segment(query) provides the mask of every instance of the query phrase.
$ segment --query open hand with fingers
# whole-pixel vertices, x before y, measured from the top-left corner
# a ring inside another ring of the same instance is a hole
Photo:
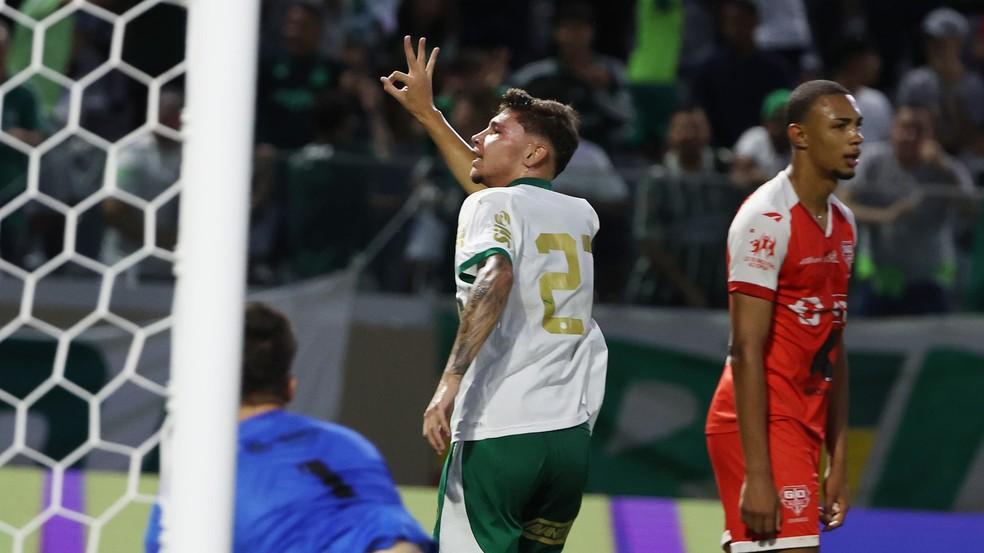
[[[416,118],[420,119],[434,109],[432,83],[434,69],[440,49],[435,47],[428,58],[426,51],[426,38],[422,37],[418,40],[417,52],[413,48],[411,38],[408,34],[404,39],[404,48],[408,67],[406,72],[394,71],[388,76],[379,78],[385,91],[393,97],[409,112]],[[398,88],[397,83],[403,84]]]
[[[424,412],[422,434],[437,454],[443,454],[451,435],[450,420],[454,405],[461,381],[461,375],[445,373],[438,384],[435,394]]]

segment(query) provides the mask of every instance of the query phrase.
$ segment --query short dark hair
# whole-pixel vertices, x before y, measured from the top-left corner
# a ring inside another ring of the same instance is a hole
[[[837,82],[826,80],[811,80],[799,85],[791,94],[787,106],[787,124],[803,123],[812,107],[820,97],[831,95],[850,95],[851,93],[847,88]]]
[[[533,97],[523,89],[511,88],[504,95],[497,111],[501,112],[507,109],[516,114],[519,122],[526,132],[539,135],[547,139],[553,147],[555,156],[555,166],[554,177],[560,174],[569,162],[577,147],[579,139],[578,126],[579,120],[577,112],[570,106],[554,100],[547,100]]]
[[[292,364],[297,346],[290,321],[280,312],[265,304],[252,302],[247,304],[245,312],[241,388],[241,402],[245,404],[275,403],[286,404],[290,399],[289,384]]]

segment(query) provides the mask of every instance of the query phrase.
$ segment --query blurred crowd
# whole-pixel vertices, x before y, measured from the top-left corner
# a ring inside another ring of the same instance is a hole
[[[726,305],[724,241],[731,218],[744,196],[788,165],[790,154],[785,131],[785,106],[790,90],[804,80],[830,77],[852,90],[864,117],[865,144],[857,178],[843,182],[837,194],[854,209],[862,234],[852,294],[852,313],[871,316],[984,310],[984,5],[969,0],[322,0],[263,0],[258,68],[249,275],[253,285],[273,285],[309,278],[346,267],[371,244],[373,255],[362,286],[390,292],[450,291],[453,226],[463,197],[420,127],[380,89],[379,76],[406,69],[401,38],[424,36],[442,51],[433,83],[437,105],[465,138],[483,129],[509,86],[574,105],[581,115],[582,143],[554,189],[590,201],[602,220],[595,251],[597,293],[601,301],[718,308]],[[113,31],[96,10],[75,12],[52,25],[45,37],[44,72],[32,67],[31,30],[8,13],[0,15],[0,59],[5,60],[0,148],[0,251],[2,262],[33,270],[60,255],[69,236],[78,255],[58,271],[90,274],[95,267],[78,256],[108,264],[133,262],[127,273],[134,279],[165,279],[176,233],[182,92],[179,62],[183,57],[183,10],[161,4],[129,23],[121,63],[106,71]],[[60,0],[7,1],[37,21],[57,11]],[[93,0],[100,10],[121,14],[137,0]],[[400,213],[409,217],[391,240],[372,241]],[[113,173],[107,175],[107,144],[120,144]],[[33,181],[43,195],[24,203],[21,193]],[[88,83],[75,97],[65,85],[65,78]],[[25,153],[41,143],[44,152],[34,165]],[[66,219],[59,205],[76,206],[77,220]],[[79,131],[59,136],[67,121],[79,121]]]

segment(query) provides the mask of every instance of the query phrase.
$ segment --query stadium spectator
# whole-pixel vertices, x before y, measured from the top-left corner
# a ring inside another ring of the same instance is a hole
[[[281,31],[283,40],[282,48],[260,60],[257,81],[256,142],[269,144],[279,149],[293,150],[310,142],[314,136],[313,113],[318,95],[337,86],[342,70],[341,64],[323,57],[318,51],[321,37],[321,13],[318,5],[309,1],[295,0],[286,10]]]
[[[110,142],[117,141],[145,122],[146,90],[118,69],[107,73],[87,86],[82,93],[80,121],[81,126]],[[74,14],[74,29],[72,48],[66,75],[73,79],[82,79],[104,64],[109,57],[114,27],[99,17],[81,11]],[[68,119],[70,96],[67,90],[63,90],[56,105],[53,118],[63,123]],[[130,40],[128,54],[136,57],[137,45],[143,46],[147,43]],[[159,40],[149,50],[158,52],[163,48]],[[144,66],[146,60],[141,59],[138,69],[149,72],[149,68]],[[137,29],[128,29],[128,36]]]
[[[443,551],[523,551],[563,545],[580,508],[586,474],[589,433],[601,406],[607,363],[607,345],[591,315],[593,272],[590,250],[598,227],[597,216],[585,201],[550,192],[550,180],[563,171],[577,145],[576,112],[558,102],[535,99],[522,90],[507,90],[500,111],[468,145],[433,106],[432,81],[437,51],[427,55],[423,37],[415,53],[408,35],[404,41],[408,72],[395,71],[381,80],[385,89],[426,128],[461,187],[471,194],[461,208],[455,244],[455,278],[461,323],[443,375],[424,414],[423,436],[439,455],[451,444],[451,451],[445,466],[437,531]],[[563,300],[554,299],[554,290],[567,290]],[[543,298],[533,307],[522,296]]]
[[[107,157],[104,149],[74,133],[42,156],[38,187],[44,192],[68,205],[75,205],[102,187]],[[146,102],[146,90],[135,95],[132,81],[122,73],[110,72],[85,88],[81,101],[80,122],[82,127],[104,138],[114,140],[133,130],[139,113],[142,118],[147,109],[137,109],[139,99]],[[112,37],[112,25],[93,15],[80,11],[67,18],[73,24],[72,45],[63,70],[70,79],[80,80],[104,63],[109,56]],[[101,210],[95,209],[83,212],[76,230],[75,251],[93,259],[99,259],[104,237],[105,227]],[[62,90],[46,124],[49,129],[63,129],[69,122],[71,96],[67,90]],[[45,237],[45,255],[50,258],[52,253],[61,252],[63,228],[60,221],[56,224],[45,225],[40,234]],[[140,41],[130,37],[134,28],[128,27],[127,37],[131,39],[125,44],[126,59],[141,70],[154,74],[134,52],[136,44],[145,45],[146,35],[141,35]],[[56,42],[52,45],[57,52],[62,46]],[[172,56],[174,51],[168,51],[165,56]],[[162,22],[156,18],[151,24]]]
[[[926,37],[926,65],[913,69],[904,76],[899,87],[897,103],[901,105],[917,105],[930,109],[933,116],[938,140],[948,152],[957,153],[984,131],[984,80],[965,65],[961,55],[969,32],[968,20],[953,8],[939,8],[929,13],[922,22],[922,30]]]
[[[630,191],[626,182],[618,172],[605,150],[587,139],[582,139],[563,173],[553,179],[554,191],[587,200],[596,211],[600,226],[606,230],[596,237],[592,249],[595,265],[595,292],[598,300],[604,302],[619,302],[625,299],[625,287],[632,261],[632,234],[630,212]]]
[[[154,201],[178,182],[181,169],[182,144],[166,133],[155,132],[143,136],[124,147],[120,154],[117,169],[117,185],[119,189],[148,202]],[[101,259],[106,264],[111,266],[144,246],[144,212],[135,206],[116,197],[110,197],[102,202],[102,213],[107,227],[101,247]],[[156,246],[168,250],[173,250],[176,240],[178,217],[177,196],[156,208]],[[178,132],[181,127],[181,112],[183,105],[183,94],[175,89],[164,89],[160,95],[158,118],[162,127]],[[140,278],[165,279],[173,277],[171,264],[152,256],[140,263],[136,273]]]
[[[452,105],[454,97],[460,94],[475,95],[493,95],[497,100],[504,91],[504,83],[507,76],[511,51],[503,46],[494,48],[471,48],[460,51],[457,56],[448,63],[442,80],[440,93],[437,99],[439,108],[446,109]],[[482,127],[487,122],[487,118],[482,121]]]
[[[466,15],[460,9],[457,14],[466,18],[466,24],[459,24],[460,49],[453,58],[457,59],[461,53],[471,50],[485,50],[489,51],[502,50],[510,53],[510,61],[512,67],[518,67],[542,58],[547,54],[550,42],[549,33],[550,31],[548,5],[534,0],[468,0]]]
[[[984,132],[978,132],[966,146],[961,153],[960,158],[967,166],[971,173],[978,188],[984,190]],[[980,16],[974,34],[971,45],[971,59],[978,75],[984,80],[984,16]]]
[[[73,46],[74,14],[60,20],[45,30],[44,41],[45,65],[58,73],[68,75],[68,66]],[[5,57],[1,60],[8,75],[16,75],[31,66],[35,32],[30,26],[16,24],[13,28],[5,34]],[[46,79],[36,79],[33,85],[39,112],[44,120],[50,117],[55,105],[64,93],[64,88],[56,82]],[[17,10],[27,17],[35,21],[45,20],[60,8],[59,2],[34,2],[21,2]]]
[[[271,285],[282,281],[284,275],[283,262],[287,252],[284,246],[284,222],[287,217],[283,188],[278,185],[280,163],[277,150],[269,144],[258,144],[254,149],[251,185],[248,243],[248,258],[247,279],[250,284],[261,285]]]
[[[581,133],[583,137],[600,145],[611,153],[612,148],[626,143],[631,137],[634,109],[627,85],[624,65],[616,59],[599,54],[592,49],[595,32],[593,11],[590,4],[582,0],[572,0],[557,4],[553,32],[557,55],[530,64],[517,71],[509,80],[509,84],[526,90],[535,97],[555,99],[574,107],[581,114]]]
[[[680,98],[679,76],[693,67],[696,59],[701,59],[701,47],[693,43],[703,29],[700,24],[710,19],[698,17],[704,13],[698,2],[674,2],[650,0],[638,0],[636,4],[635,43],[628,59],[627,76],[636,114],[633,119],[633,142],[645,157],[654,159],[663,146],[661,139],[665,134],[669,119]],[[710,43],[703,45],[710,48]]]
[[[658,2],[654,0],[638,0],[635,20],[635,45],[628,58],[628,78],[632,84],[664,83],[675,83],[681,58],[685,56],[686,26],[686,2]]]
[[[973,191],[973,184],[965,167],[946,153],[935,137],[931,112],[923,107],[901,106],[895,115],[890,142],[866,148],[856,178],[843,186],[842,198],[850,205],[863,229],[856,274],[862,285],[861,295],[853,303],[858,313],[877,316],[948,312],[953,304],[951,294],[957,270],[957,249],[955,231],[960,204],[966,206]]]
[[[857,101],[859,110],[864,118],[863,129],[866,144],[883,142],[889,139],[894,109],[888,97],[880,91],[873,88],[879,79],[881,60],[880,56],[872,43],[863,39],[847,39],[839,44],[830,61],[832,79],[849,89]]]
[[[683,26],[679,57],[679,77],[685,84],[690,82],[700,66],[712,56],[715,50],[715,26],[714,7],[710,0],[682,1],[683,15]]]
[[[760,49],[781,56],[791,70],[799,72],[804,57],[813,47],[813,40],[804,0],[756,0],[761,20],[755,31],[755,42]]]
[[[775,89],[788,88],[792,83],[792,76],[788,67],[780,57],[761,50],[755,45],[754,33],[759,21],[759,12],[753,0],[722,0],[717,8],[717,23],[724,42],[716,48],[715,53],[699,68],[691,87],[692,97],[706,112],[714,134],[712,143],[720,147],[731,147],[743,132],[759,123],[762,103],[766,96]]]
[[[723,307],[727,299],[724,288],[719,285],[725,275],[721,260],[724,256],[724,243],[719,237],[725,233],[734,213],[744,196],[744,192],[734,187],[727,178],[730,152],[710,145],[710,129],[702,109],[693,105],[680,107],[672,116],[666,138],[667,150],[661,165],[654,165],[639,184],[635,200],[634,227],[639,254],[628,287],[631,301],[661,305],[705,307]]]
[[[393,138],[382,107],[383,94],[379,89],[370,59],[372,54],[363,46],[357,43],[346,44],[344,52],[345,60],[345,67],[339,79],[338,90],[345,93],[358,100],[357,104],[352,106],[356,111],[354,120],[353,141],[368,143],[372,154],[379,159],[386,159],[391,156]],[[347,113],[346,118],[351,116]]]
[[[277,553],[288,551],[339,553],[428,553],[436,551],[434,544],[404,507],[385,462],[375,447],[355,431],[341,426],[285,412],[297,384],[290,372],[297,346],[291,324],[284,315],[264,304],[252,303],[246,306],[243,350],[233,538],[234,553]],[[145,552],[156,553],[167,539],[166,530],[162,533],[160,505],[154,505],[145,536]]]
[[[30,147],[41,142],[39,107],[37,97],[25,86],[16,86],[3,95],[2,130]],[[31,246],[30,241],[31,233],[28,228],[28,215],[22,209],[0,221],[0,255],[4,260],[20,264]],[[28,160],[26,156],[7,144],[0,144],[0,206],[4,205],[26,189],[26,179]],[[0,23],[0,60],[5,60],[10,42],[10,34],[6,25]],[[41,220],[34,216],[32,226],[40,225],[49,228],[58,223],[50,220]],[[0,80],[6,81],[8,77],[5,70],[0,73]]]
[[[695,105],[685,105],[676,110],[670,119],[666,140],[666,149],[660,167],[666,176],[674,178],[689,176],[698,177],[706,175],[721,175],[726,173],[730,164],[730,153],[725,149],[711,147],[711,128],[703,109]]]
[[[750,128],[743,133],[735,145],[733,151],[734,159],[730,173],[732,181],[741,188],[750,188],[755,187],[771,179],[788,166],[791,158],[791,151],[787,131],[786,107],[790,94],[789,89],[780,89],[770,93],[764,100],[761,109],[761,125]]]
[[[458,43],[458,26],[461,20],[458,16],[459,2],[452,0],[401,0],[398,4],[396,15],[397,23],[395,30],[398,34],[393,35],[392,45],[396,46],[404,34],[410,34],[416,36],[428,36],[434,46],[440,47],[446,56],[453,57],[457,51]]]
[[[385,38],[390,35],[397,26],[396,14],[399,3],[391,0],[370,0],[357,2],[330,0],[315,0],[320,11],[320,42],[318,48],[320,54],[329,59],[337,59],[341,57],[346,44],[354,40],[375,50],[381,49]],[[260,43],[261,55],[277,51],[283,42],[282,29],[287,12],[298,0],[263,0],[261,4],[260,27]]]
[[[971,43],[971,56],[972,64],[976,69],[978,73],[984,77],[984,16],[979,16],[976,27],[973,32]]]
[[[286,169],[286,222],[288,270],[296,278],[308,278],[346,267],[368,239],[370,212],[370,196],[373,190],[375,157],[368,146],[356,138],[355,132],[359,122],[358,99],[338,90],[320,96],[314,112],[315,139],[290,157]]]
[[[970,268],[965,297],[965,306],[966,310],[984,313],[984,202],[981,202],[981,207],[974,235],[970,261]]]
[[[103,183],[107,156],[105,150],[73,134],[42,156],[39,177],[39,190],[44,193],[68,205],[75,205],[100,189]],[[91,209],[82,213],[78,221],[75,240],[75,251],[92,259],[99,259],[104,230],[103,218],[99,209]],[[64,232],[63,218],[58,217],[34,228],[35,236],[43,240],[43,255],[48,259],[61,252]]]
[[[847,295],[856,242],[855,221],[849,209],[832,195],[840,180],[853,178],[863,137],[860,132],[861,116],[847,89],[831,81],[810,81],[798,86],[789,96],[788,130],[794,153],[790,167],[752,193],[739,210],[728,231],[727,252],[730,327],[729,354],[706,419],[707,446],[725,516],[725,530],[720,544],[729,552],[789,550],[798,553],[816,553],[820,547],[820,531],[841,528],[849,510],[847,444],[848,368],[843,336],[847,319]],[[822,480],[819,473],[824,448],[828,462]]]

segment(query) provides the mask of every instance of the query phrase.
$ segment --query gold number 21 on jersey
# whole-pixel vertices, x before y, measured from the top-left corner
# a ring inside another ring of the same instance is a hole
[[[549,272],[542,275],[539,281],[541,298],[544,305],[543,325],[544,329],[553,334],[566,334],[581,335],[585,332],[583,320],[578,318],[554,316],[556,309],[554,298],[554,291],[575,291],[581,283],[580,265],[578,257],[577,241],[570,234],[562,233],[543,233],[538,236],[535,242],[540,254],[546,254],[552,251],[561,251],[565,256],[568,267],[567,272]],[[585,251],[590,252],[590,239],[587,235],[582,240]]]

